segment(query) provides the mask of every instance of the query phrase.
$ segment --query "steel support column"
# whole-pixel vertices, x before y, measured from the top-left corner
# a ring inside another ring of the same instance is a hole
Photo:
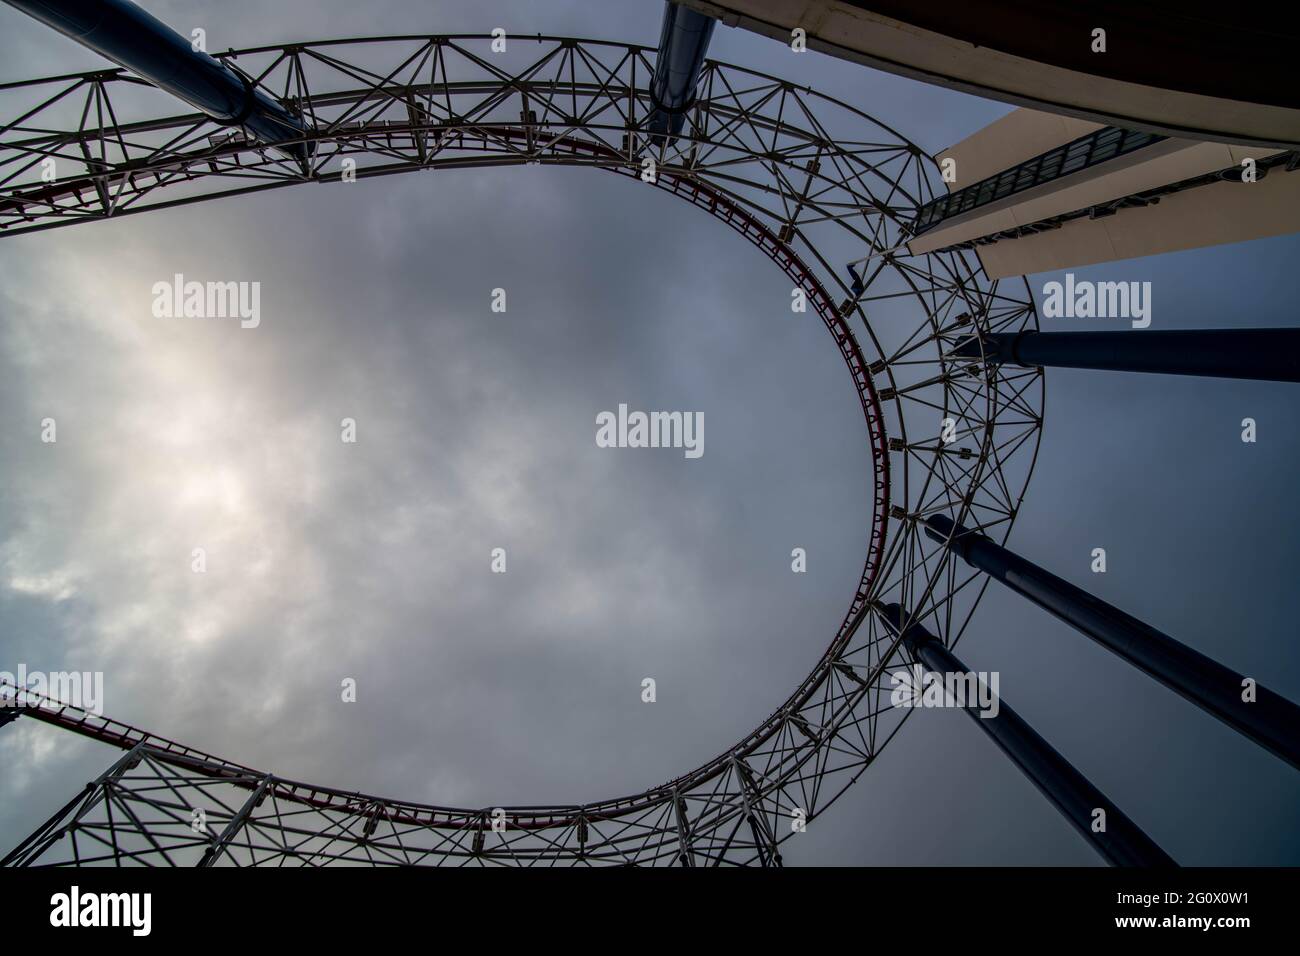
[[[1212,330],[1073,332],[1043,332],[993,333],[961,342],[950,354],[954,357],[1030,367],[1056,367],[1143,372],[1291,382],[1300,381],[1300,329],[1216,329]]]
[[[140,762],[147,748],[144,742],[140,742],[124,754],[95,780],[86,784],[82,791],[61,808],[1,860],[0,867],[29,866],[43,854],[51,845],[64,838],[72,827],[101,802],[107,800],[110,782],[135,768]]]
[[[674,788],[672,795],[672,800],[676,822],[679,848],[679,862],[684,867],[695,867],[695,854],[691,838],[689,820],[685,804],[679,792]]]
[[[742,788],[744,814],[750,827],[761,867],[781,867],[783,863],[775,834],[770,831],[767,821],[763,814],[760,792],[756,786],[751,769],[745,761],[733,754],[731,759],[734,773]]]
[[[1300,769],[1300,706],[1255,683],[1253,701],[1243,701],[1246,677],[1228,668],[1000,546],[984,536],[960,526],[944,515],[933,515],[925,521],[927,536],[946,544],[953,553],[1067,623],[1279,757]]]
[[[1003,751],[1110,864],[1118,866],[1169,867],[1177,864],[1130,819],[1003,701],[999,701],[996,716],[983,715],[975,702],[963,708]],[[899,604],[877,605],[875,610],[892,633],[902,633],[904,644],[914,657],[931,671],[942,675],[968,673],[966,665],[918,623],[907,624],[906,613]],[[1094,832],[1095,811],[1099,809],[1104,811],[1105,830]]]
[[[86,803],[86,809],[92,808],[102,795],[97,791],[98,782],[88,782],[79,793],[59,809],[40,826],[0,860],[0,867],[27,865],[36,858],[52,843],[61,838],[60,821],[80,805]],[[31,852],[31,847],[40,847],[35,852]]]
[[[223,831],[206,850],[197,865],[198,868],[207,868],[215,865],[239,831],[245,826],[252,812],[260,805],[274,780],[270,774],[264,776],[253,793],[249,796],[235,816],[230,819]],[[366,825],[370,828],[370,820]]]

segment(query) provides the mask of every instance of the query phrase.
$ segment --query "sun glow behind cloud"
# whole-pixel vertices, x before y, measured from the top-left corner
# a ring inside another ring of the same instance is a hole
[[[184,675],[187,645],[216,642],[257,616],[284,592],[267,574],[272,565],[289,561],[299,589],[310,582],[312,566],[282,516],[301,498],[295,475],[313,470],[324,436],[313,444],[303,421],[266,420],[257,411],[270,405],[265,382],[250,379],[240,357],[239,329],[206,320],[158,319],[150,315],[147,275],[143,269],[111,270],[70,243],[71,251],[56,264],[38,264],[29,288],[59,288],[60,296],[22,302],[29,319],[5,324],[8,358],[23,369],[27,415],[56,420],[58,440],[39,449],[58,466],[14,474],[26,519],[6,543],[5,573],[13,589],[66,601],[78,597],[91,612],[79,643],[163,655]],[[192,570],[194,548],[207,552],[208,571],[198,575]]]
[[[796,461],[744,421],[763,420],[785,435],[802,419],[788,397],[788,365],[814,362],[807,402],[857,435],[862,426],[823,329],[790,327],[783,279],[774,269],[744,282],[751,327],[721,326],[737,287],[718,279],[699,309],[655,269],[605,277],[582,267],[602,255],[633,262],[644,239],[625,231],[617,203],[672,203],[617,180],[522,170],[501,189],[442,187],[466,208],[427,205],[422,180],[332,196],[343,207],[321,216],[389,235],[381,254],[353,243],[347,229],[316,229],[304,247],[278,248],[273,237],[229,247],[218,229],[168,240],[186,221],[170,213],[115,225],[120,242],[106,249],[90,229],[13,247],[0,267],[25,274],[6,288],[13,317],[2,329],[21,412],[7,435],[15,514],[5,536],[4,580],[23,582],[45,616],[39,644],[52,662],[105,670],[106,713],[284,775],[441,801],[587,799],[653,784],[733,743],[806,673],[837,624],[860,567],[866,499],[854,475],[864,451],[830,437]],[[731,436],[698,461],[596,448],[595,412],[629,399],[647,407],[700,407]],[[201,279],[262,279],[262,324],[253,330],[232,320],[155,318],[150,311],[152,283],[177,273]],[[802,531],[827,570],[810,586],[790,580],[787,539],[753,517],[787,510],[819,459],[822,473],[842,475],[839,512]],[[515,195],[538,216],[511,223],[489,216],[433,262],[420,242],[392,239],[453,231],[479,208]],[[512,312],[489,319],[486,295],[505,273]],[[700,256],[657,240],[672,269],[685,276]],[[287,218],[312,222],[311,193],[286,192]],[[644,710],[640,680],[654,674],[670,707]],[[34,446],[28,423],[57,418],[58,443]],[[343,712],[339,679],[357,677],[360,703]],[[242,229],[247,205],[204,209]],[[489,551],[508,549],[509,574],[489,574]],[[669,223],[700,223],[698,211],[673,205]],[[358,444],[340,442],[342,417],[358,420]],[[552,229],[573,243],[536,254]],[[205,549],[207,572],[191,571],[193,548]],[[833,469],[818,455],[843,453],[852,463]],[[755,576],[772,584],[754,596]]]

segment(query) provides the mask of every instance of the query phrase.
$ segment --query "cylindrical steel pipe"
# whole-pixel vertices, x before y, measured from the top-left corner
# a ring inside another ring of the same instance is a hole
[[[650,131],[658,135],[679,135],[684,125],[686,112],[694,102],[697,84],[715,24],[712,18],[669,1],[665,7],[654,73],[650,85],[650,95],[655,107],[648,124]]]
[[[1248,688],[1247,678],[993,542],[985,536],[961,527],[944,515],[932,515],[925,522],[927,536],[948,545],[953,553],[1090,637],[1111,651],[1300,770],[1300,706],[1252,681]],[[1254,698],[1242,699],[1249,689]]]
[[[1300,381],[1300,329],[1219,329],[1211,330],[1146,330],[1091,332],[1042,332],[992,333],[963,341],[953,350],[953,356],[1028,367],[1055,367],[1144,372],[1292,382]]]
[[[8,0],[4,1],[141,77],[225,125],[241,127],[257,139],[269,143],[300,137],[305,129],[299,119],[267,95],[251,86],[243,77],[206,54],[193,49],[191,42],[129,0]],[[282,148],[301,159],[308,155],[307,147],[301,143]]]
[[[1001,700],[995,714],[982,714],[977,704],[968,701],[963,707],[976,723],[1058,809],[1085,839],[1113,866],[1172,867],[1178,864],[1011,708]],[[907,614],[899,604],[876,604],[876,612],[894,634],[902,633],[904,644],[918,661],[937,675],[969,673],[963,662],[920,624],[914,622],[904,628]],[[1093,828],[1099,820],[1105,821],[1100,831]],[[1104,810],[1104,817],[1097,817],[1097,810]]]

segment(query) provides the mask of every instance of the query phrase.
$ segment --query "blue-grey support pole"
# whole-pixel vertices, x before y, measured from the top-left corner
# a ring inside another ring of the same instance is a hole
[[[299,119],[263,92],[255,89],[242,76],[205,53],[193,50],[192,43],[129,0],[8,0],[4,1],[186,102],[221,124],[243,128],[259,141],[270,143],[301,137],[305,128]],[[282,148],[302,161],[310,154],[305,144],[299,143]]]
[[[925,520],[926,535],[942,543],[971,566],[981,570],[1070,625],[1282,759],[1300,769],[1300,707],[1254,682],[1248,687],[1245,676],[1226,667],[993,542],[985,536],[961,527],[945,516],[934,515]]]
[[[697,85],[716,20],[669,1],[665,7],[654,73],[650,85],[650,93],[655,109],[648,122],[649,130],[658,136],[679,134],[684,126],[685,115],[694,102]]]
[[[999,747],[1111,865],[1131,867],[1172,867],[1178,865],[1129,818],[1003,701],[999,701],[996,714],[982,713],[977,701],[970,701],[963,708]],[[963,662],[917,622],[905,627],[906,614],[899,604],[876,604],[875,611],[894,634],[902,633],[904,643],[911,655],[932,672],[940,675],[969,673]],[[1104,820],[1104,830],[1094,831],[1095,820]],[[1096,816],[1096,810],[1104,810],[1104,819]]]
[[[985,360],[992,363],[1036,367],[1063,367],[1294,382],[1300,381],[1300,329],[1217,329],[1213,330],[1142,330],[1091,332],[1044,332],[992,333],[960,343],[952,353],[955,357]]]

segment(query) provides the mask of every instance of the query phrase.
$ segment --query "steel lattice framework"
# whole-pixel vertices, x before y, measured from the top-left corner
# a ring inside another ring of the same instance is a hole
[[[120,69],[0,85],[0,237],[307,183],[325,184],[413,171],[535,163],[595,167],[668,191],[724,221],[782,268],[835,339],[862,404],[874,466],[869,487],[874,513],[862,578],[836,634],[805,681],[749,735],[712,761],[667,783],[630,796],[575,805],[454,808],[398,801],[285,780],[9,686],[0,690],[33,717],[124,748],[129,753],[12,853],[7,863],[355,864],[777,864],[795,818],[821,814],[874,760],[910,711],[890,706],[890,671],[912,661],[870,608],[873,600],[898,602],[950,646],[966,629],[987,581],[917,530],[916,520],[938,512],[1004,542],[1035,463],[1042,420],[1042,371],[953,358],[951,348],[973,334],[1037,327],[1028,287],[987,280],[969,251],[909,255],[904,244],[920,209],[943,192],[932,161],[919,147],[852,107],[781,79],[708,61],[681,137],[667,139],[646,133],[654,51],[635,45],[555,37],[510,38],[502,54],[487,36],[404,36],[292,44],[217,55],[303,120],[306,160],[196,114],[171,115],[174,101]]]

